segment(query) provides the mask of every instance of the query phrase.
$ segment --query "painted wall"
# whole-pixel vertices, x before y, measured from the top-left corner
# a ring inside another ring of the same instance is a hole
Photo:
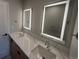
[[[21,0],[0,0],[0,2],[3,2],[8,3],[9,7],[9,14],[10,26],[10,31],[11,33],[16,31],[20,31],[22,26],[22,4]]]
[[[73,35],[70,49],[70,54],[69,59],[78,59],[78,39],[74,36]],[[75,25],[74,32],[73,34],[79,33],[78,32],[78,17],[77,17]]]
[[[10,7],[9,5],[10,10],[9,8],[10,13],[10,17],[11,29],[10,27],[11,32],[21,31],[19,30],[21,30],[22,22],[22,4],[21,0],[10,0],[9,3]]]
[[[3,33],[8,33],[9,31],[9,25],[10,25],[8,21],[9,20],[8,16],[9,17],[8,13],[9,9],[8,7],[9,7],[7,3],[1,2],[0,3],[0,35],[5,34]]]
[[[23,8],[24,6],[23,11],[25,9],[32,8],[32,13],[33,11],[32,16],[32,32],[38,34],[40,34],[41,30],[41,24],[43,16],[43,13],[44,5],[52,4],[53,3],[61,1],[65,1],[63,0],[23,0],[25,1],[24,4]],[[36,24],[37,24],[37,25],[36,26]]]

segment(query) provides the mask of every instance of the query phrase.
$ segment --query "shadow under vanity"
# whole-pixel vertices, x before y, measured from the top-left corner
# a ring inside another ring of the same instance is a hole
[[[73,33],[75,21],[77,13],[77,0],[50,0],[51,1],[46,0],[40,1],[41,0],[36,1],[38,0],[31,1],[33,0],[25,0],[24,4],[23,5],[23,17],[22,24],[23,22],[22,27],[22,32],[15,32],[11,34],[10,33],[11,41],[11,52],[13,59],[68,59],[69,49],[70,46]]]

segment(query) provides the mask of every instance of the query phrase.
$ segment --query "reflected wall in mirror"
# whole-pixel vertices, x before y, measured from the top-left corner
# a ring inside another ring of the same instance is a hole
[[[31,8],[29,9],[24,10],[24,14],[23,17],[24,15],[23,22],[23,28],[30,30],[31,30],[31,16],[32,12]]]
[[[52,38],[56,40],[63,41],[63,38],[66,24],[67,16],[69,4],[69,0],[67,1],[65,1],[52,4],[48,5],[45,5],[44,8],[43,17],[42,26],[42,30],[41,34],[47,37],[48,37]]]

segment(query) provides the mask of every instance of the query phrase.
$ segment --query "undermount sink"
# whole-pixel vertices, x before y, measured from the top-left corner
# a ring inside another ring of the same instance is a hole
[[[31,59],[56,59],[56,55],[50,52],[46,49],[39,45],[32,50],[30,55]]]

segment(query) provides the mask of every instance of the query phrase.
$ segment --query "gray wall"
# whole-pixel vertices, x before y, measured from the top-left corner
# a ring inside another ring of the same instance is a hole
[[[9,10],[8,6],[9,7],[7,3],[1,2],[0,3],[0,35],[5,34],[3,33],[8,33],[9,31],[9,25],[10,25],[8,21],[9,20],[8,16],[9,18],[8,12],[9,12],[8,8]]]
[[[70,54],[69,59],[78,59],[78,39],[74,36],[73,35],[71,44],[70,49]],[[75,23],[74,33],[73,34],[79,33],[78,32],[78,18],[77,16],[76,25]]]
[[[71,0],[70,4],[69,9],[67,20],[67,24],[65,32],[64,39],[66,43],[65,45],[59,44],[59,42],[56,42],[52,40],[51,41],[49,37],[48,39],[40,35],[41,31],[42,21],[43,15],[43,11],[44,5],[51,4],[57,2],[62,1],[64,0],[24,0],[23,7],[23,11],[25,9],[32,8],[32,30],[31,31],[23,29],[26,30],[24,31],[37,38],[38,38],[38,39],[43,41],[47,40],[50,42],[47,42],[51,44],[49,45],[52,45],[62,50],[63,51],[68,52],[69,50],[70,45],[71,43],[72,35],[74,28],[75,20],[77,12],[77,0]]]
[[[23,11],[25,9],[32,8],[32,13],[33,11],[32,16],[32,32],[38,34],[40,34],[41,30],[41,26],[43,15],[43,11],[44,5],[51,4],[55,2],[62,1],[64,0],[25,0],[24,5]],[[37,24],[37,25],[36,26],[36,24]]]
[[[9,14],[10,26],[10,31],[11,33],[16,31],[20,31],[22,26],[22,4],[21,0],[0,0],[0,2],[5,2],[9,4]]]
[[[10,20],[11,22],[10,21],[11,25],[11,32],[19,31],[21,29],[22,23],[22,4],[21,0],[11,0],[9,1],[10,7],[9,5],[10,9]]]

